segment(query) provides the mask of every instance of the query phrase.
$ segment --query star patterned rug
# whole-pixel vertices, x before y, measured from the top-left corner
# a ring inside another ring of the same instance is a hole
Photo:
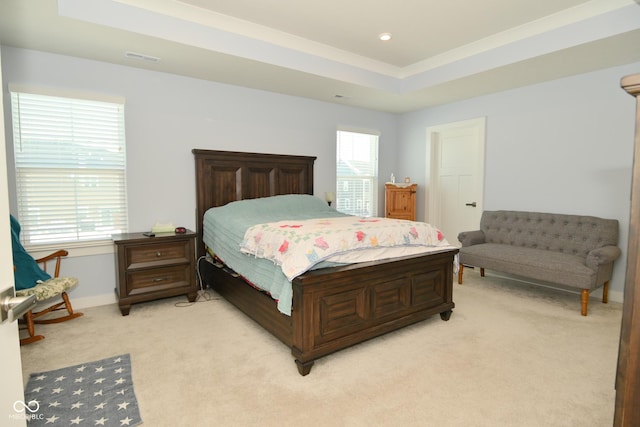
[[[30,374],[25,391],[24,413],[29,427],[39,426],[136,426],[142,423],[132,381],[130,355],[124,354],[92,362],[55,370]]]

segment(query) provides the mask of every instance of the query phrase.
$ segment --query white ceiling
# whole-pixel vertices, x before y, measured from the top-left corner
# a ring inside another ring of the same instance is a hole
[[[46,51],[198,78],[320,100],[390,112],[404,112],[581,73],[640,61],[640,0],[398,0],[393,3],[367,0],[325,0],[318,2],[293,0],[1,0],[0,5],[0,41],[3,45]],[[156,62],[125,57],[125,51],[160,59]],[[378,34],[390,32],[394,36],[389,42],[378,41]]]

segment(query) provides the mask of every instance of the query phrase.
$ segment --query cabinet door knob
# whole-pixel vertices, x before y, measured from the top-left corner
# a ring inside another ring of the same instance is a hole
[[[162,255],[160,251],[159,250],[156,254],[157,257],[161,257]]]

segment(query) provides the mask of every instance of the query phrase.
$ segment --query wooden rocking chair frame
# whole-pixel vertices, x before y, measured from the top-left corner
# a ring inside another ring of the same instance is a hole
[[[20,339],[20,345],[24,345],[39,341],[44,339],[44,335],[35,335],[35,324],[44,324],[59,323],[79,317],[84,314],[80,312],[74,312],[68,296],[66,292],[60,293],[61,301],[37,312],[30,310],[23,317],[23,321],[25,325],[24,329],[28,331],[29,336],[24,338]],[[57,251],[44,257],[34,260],[41,265],[43,270],[47,273],[47,266],[49,262],[55,260],[55,265],[52,277],[56,278],[59,277],[61,262],[62,258],[68,256],[68,251],[64,250],[57,250]],[[42,316],[58,310],[67,310],[67,315],[52,318],[37,320]]]

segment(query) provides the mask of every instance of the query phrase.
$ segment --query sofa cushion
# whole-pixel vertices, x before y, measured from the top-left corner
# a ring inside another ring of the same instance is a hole
[[[576,255],[511,245],[507,244],[486,243],[460,248],[460,263],[467,265],[476,266],[515,275],[523,276],[532,279],[586,289],[596,288],[596,272],[586,266],[584,258]]]
[[[532,212],[506,211],[485,211],[482,216],[480,227],[485,236],[485,242],[552,251],[578,256],[585,258],[592,249],[607,246],[616,246],[618,239],[618,221],[590,216],[572,215]]]

